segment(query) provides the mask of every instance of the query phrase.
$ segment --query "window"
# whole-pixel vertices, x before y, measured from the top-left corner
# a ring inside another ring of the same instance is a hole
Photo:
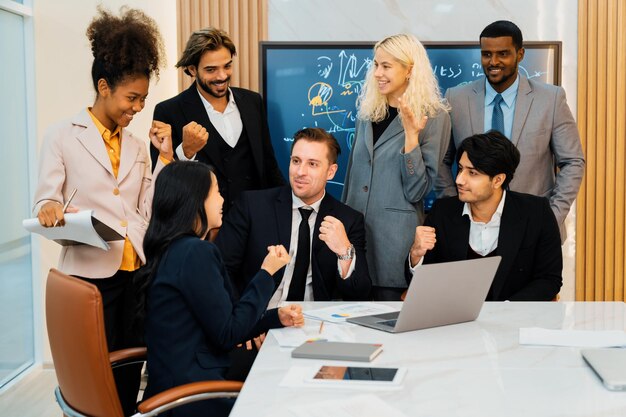
[[[31,237],[21,226],[22,219],[30,216],[29,177],[29,135],[27,82],[33,84],[28,66],[32,60],[28,55],[34,52],[27,47],[27,30],[32,30],[27,22],[30,17],[30,7],[10,1],[4,1],[0,7],[0,98],[0,142],[3,150],[0,154],[0,188],[4,197],[0,209],[0,387],[34,363],[33,279],[31,257]]]

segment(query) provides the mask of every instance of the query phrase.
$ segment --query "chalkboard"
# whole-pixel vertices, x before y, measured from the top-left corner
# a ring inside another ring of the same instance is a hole
[[[356,114],[355,103],[373,58],[373,43],[323,43],[261,42],[260,62],[262,91],[268,115],[268,122],[275,152],[281,170],[287,179],[290,151],[293,133],[304,127],[321,127],[333,133],[343,149],[338,162],[339,169],[333,181],[328,183],[327,189],[333,196],[340,198],[354,132]],[[480,62],[480,49],[477,43],[424,43],[432,66],[443,93],[451,87],[473,81],[484,76]],[[558,85],[560,80],[560,42],[525,42],[525,56],[520,66],[520,72],[527,77]]]

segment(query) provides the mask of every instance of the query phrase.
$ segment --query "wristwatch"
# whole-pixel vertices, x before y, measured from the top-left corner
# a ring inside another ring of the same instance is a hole
[[[345,254],[341,255],[338,254],[337,257],[340,260],[350,260],[354,258],[355,254],[355,249],[353,245],[351,243],[347,248]]]

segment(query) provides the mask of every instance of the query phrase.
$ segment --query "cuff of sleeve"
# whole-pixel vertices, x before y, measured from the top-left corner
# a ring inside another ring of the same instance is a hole
[[[354,272],[356,263],[357,255],[355,254],[351,261],[351,263],[345,277],[340,276],[342,275],[341,265],[340,262],[342,261],[337,260],[337,268],[339,276],[343,279],[348,279],[351,275]]]
[[[191,158],[187,158],[185,155],[181,143],[176,149],[176,154],[179,160],[184,161],[195,161],[196,155],[195,153]]]
[[[423,264],[424,259],[423,255],[420,260],[416,265],[412,265],[411,261],[411,257],[409,253],[408,260],[409,268],[411,273],[414,273],[417,268]]]
[[[166,159],[159,155],[159,159],[162,163],[163,165],[167,165],[173,161],[171,161]]]

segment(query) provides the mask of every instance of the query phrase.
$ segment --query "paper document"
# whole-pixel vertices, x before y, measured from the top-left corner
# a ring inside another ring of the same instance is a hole
[[[84,210],[77,213],[64,213],[65,225],[61,227],[43,227],[37,218],[27,219],[23,220],[23,227],[30,232],[39,234],[64,246],[80,244],[87,244],[105,250],[110,248],[106,241],[122,240],[125,238],[111,228],[94,217],[93,216],[93,210]]]
[[[398,311],[397,308],[391,307],[383,304],[371,303],[352,303],[350,304],[342,304],[334,306],[313,310],[308,310],[303,312],[304,317],[314,319],[338,323],[346,322],[346,318],[387,313]]]
[[[318,323],[314,323],[314,325],[306,325],[301,328],[291,327],[275,329],[270,330],[270,334],[274,336],[280,347],[297,347],[308,341],[314,341],[321,340],[341,342],[355,342],[355,337],[349,326],[343,326],[338,324],[328,323],[325,324],[321,333],[318,332],[320,327]]]
[[[405,414],[390,405],[378,397],[372,394],[362,394],[336,400],[329,400],[313,404],[305,404],[289,407],[289,411],[291,411],[295,417],[326,417],[330,416],[337,417],[378,417],[382,416],[389,417],[405,417]]]
[[[519,341],[520,345],[538,345],[555,346],[578,347],[626,347],[626,333],[621,330],[557,330],[538,328],[520,328],[519,337]]]

